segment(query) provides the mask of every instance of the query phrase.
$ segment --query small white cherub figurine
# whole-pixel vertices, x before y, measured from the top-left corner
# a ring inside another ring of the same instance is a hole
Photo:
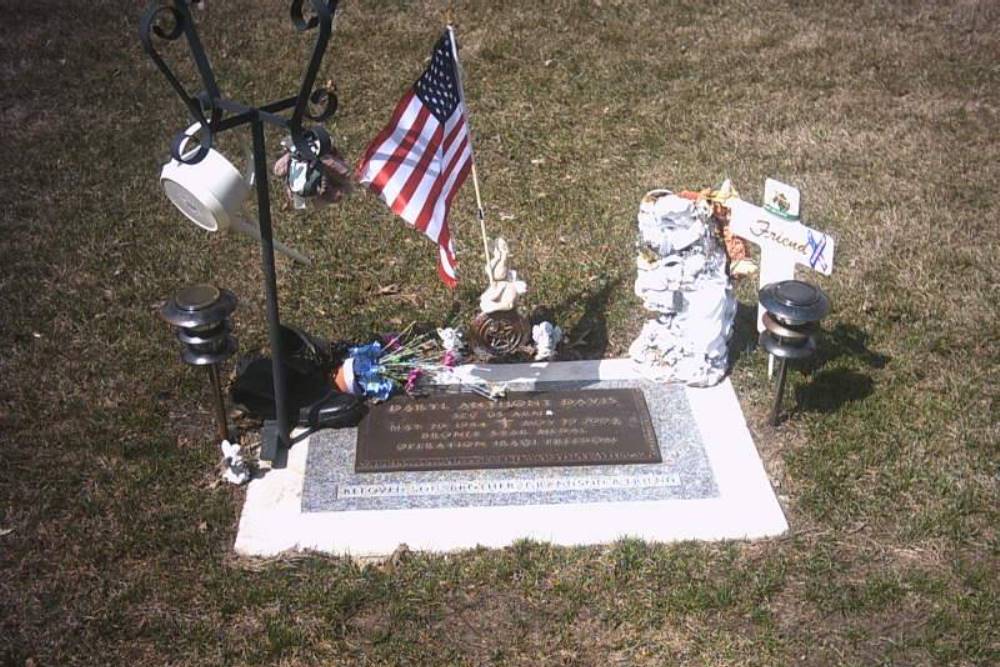
[[[462,332],[457,329],[448,327],[450,328],[438,328],[437,333],[440,339],[448,361],[452,365],[460,363],[464,357],[465,345]]]
[[[535,344],[536,350],[534,359],[537,361],[543,361],[550,360],[555,356],[557,347],[559,343],[563,338],[563,332],[561,328],[546,321],[535,325],[532,329],[532,338]]]
[[[225,468],[223,472],[223,479],[233,484],[241,485],[250,480],[250,472],[246,462],[243,458],[240,445],[231,443],[227,440],[223,440],[221,444],[221,448],[223,456],[223,464]]]
[[[487,314],[495,312],[514,310],[518,296],[525,293],[527,289],[526,283],[517,279],[516,271],[508,269],[508,247],[506,241],[502,238],[498,238],[494,241],[486,271],[490,281],[490,285],[482,294],[480,298],[480,308],[482,312]]]

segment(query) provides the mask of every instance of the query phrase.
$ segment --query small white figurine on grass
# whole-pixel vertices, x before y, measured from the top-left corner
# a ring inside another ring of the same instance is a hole
[[[222,475],[224,480],[233,484],[241,485],[250,480],[250,472],[246,462],[243,458],[240,445],[231,443],[227,440],[223,440],[221,444],[223,459],[224,470]]]
[[[563,332],[561,328],[546,321],[535,325],[532,329],[532,338],[536,347],[535,358],[536,361],[546,361],[555,358],[557,346],[563,338]]]

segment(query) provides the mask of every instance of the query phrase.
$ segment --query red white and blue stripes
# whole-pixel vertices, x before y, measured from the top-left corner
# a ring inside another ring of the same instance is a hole
[[[427,236],[439,246],[438,272],[443,281],[453,288],[457,283],[457,265],[448,223],[448,216],[452,199],[465,181],[472,164],[472,148],[465,108],[461,95],[457,67],[453,55],[450,32],[446,31],[435,47],[431,62],[421,77],[399,102],[390,121],[369,145],[357,168],[358,180],[379,196],[393,212]]]

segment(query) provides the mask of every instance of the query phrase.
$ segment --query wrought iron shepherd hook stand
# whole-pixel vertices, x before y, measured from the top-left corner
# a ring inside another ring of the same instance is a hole
[[[275,126],[288,131],[300,155],[316,160],[331,148],[331,138],[321,126],[302,127],[304,118],[319,123],[331,117],[337,109],[337,99],[333,92],[320,87],[313,87],[332,32],[332,20],[339,0],[291,0],[290,16],[295,28],[301,32],[317,30],[315,44],[297,95],[258,106],[252,106],[224,97],[218,87],[214,73],[199,38],[190,8],[202,0],[152,0],[141,20],[140,36],[144,49],[185,105],[199,128],[196,132],[198,147],[192,150],[181,150],[192,139],[183,131],[176,135],[171,146],[171,157],[185,164],[194,164],[202,160],[212,146],[214,135],[245,125],[250,125],[253,144],[254,169],[260,231],[261,254],[273,368],[276,423],[276,434],[268,437],[275,429],[265,427],[261,455],[262,460],[275,460],[279,448],[291,447],[284,363],[276,282],[264,124]],[[154,37],[170,43],[184,36],[204,88],[193,95],[189,92],[166,63],[154,45]],[[292,113],[286,118],[280,113],[290,109]]]

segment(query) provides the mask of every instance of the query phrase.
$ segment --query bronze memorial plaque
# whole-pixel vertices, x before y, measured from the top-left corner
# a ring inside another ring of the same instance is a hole
[[[504,400],[493,402],[473,394],[438,394],[421,398],[399,397],[373,407],[359,426],[355,469],[357,473],[372,472],[446,470],[488,468],[651,463],[661,463],[660,451],[644,397],[639,388],[561,391],[510,392]]]

